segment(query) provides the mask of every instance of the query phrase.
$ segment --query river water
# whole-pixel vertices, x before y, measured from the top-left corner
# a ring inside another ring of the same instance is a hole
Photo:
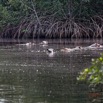
[[[61,48],[68,47],[73,48],[77,46],[83,46],[83,47],[91,45],[93,43],[97,42],[101,44],[103,44],[102,40],[61,40],[55,39],[57,40],[46,40],[50,43],[46,46],[39,45],[42,40],[0,40],[0,103],[91,103],[91,99],[88,95],[89,91],[88,85],[85,83],[76,81],[76,77],[77,77],[79,72],[85,68],[90,66],[91,64],[91,59],[99,57],[103,50],[88,50],[78,51],[67,53],[61,53],[60,50]],[[47,48],[53,48],[55,51],[55,55],[53,56],[52,57],[45,52]],[[33,42],[37,45],[35,45],[28,47],[25,45],[21,45],[22,43],[26,43],[30,41]]]

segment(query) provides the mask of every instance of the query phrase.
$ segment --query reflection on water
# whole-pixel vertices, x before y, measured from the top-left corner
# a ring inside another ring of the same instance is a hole
[[[95,58],[99,56],[102,51],[103,50],[95,50],[77,51],[69,53],[61,53],[59,50],[64,47],[70,47],[72,48],[79,45],[80,46],[86,46],[94,42],[95,41],[87,41],[89,40],[83,41],[78,41],[58,40],[54,40],[50,41],[49,39],[49,42],[48,46],[46,46],[38,45],[41,41],[35,41],[36,45],[30,46],[30,48],[29,48],[25,45],[17,45],[17,42],[12,43],[12,41],[7,43],[4,42],[0,47],[0,103],[82,103],[88,103],[90,102],[87,93],[88,95],[88,86],[84,83],[77,83],[76,78],[76,77],[81,70],[86,67],[90,66],[90,64],[91,58]],[[47,56],[46,49],[49,48],[53,48],[55,51],[55,55],[51,58],[48,54]],[[23,42],[19,42],[21,43],[25,42],[24,40]]]

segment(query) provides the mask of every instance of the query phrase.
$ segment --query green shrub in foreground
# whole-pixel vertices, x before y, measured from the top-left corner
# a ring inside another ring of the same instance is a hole
[[[103,84],[103,54],[102,56],[96,59],[92,59],[92,64],[89,68],[85,68],[81,73],[80,71],[80,74],[77,78],[77,80],[82,81],[86,81],[90,83],[90,85],[92,85]]]

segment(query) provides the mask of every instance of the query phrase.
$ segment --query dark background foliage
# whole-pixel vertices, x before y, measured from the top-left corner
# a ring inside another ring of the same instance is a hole
[[[17,34],[28,33],[30,38],[30,34],[39,34],[37,31],[39,30],[41,34],[45,33],[47,37],[48,33],[49,32],[50,34],[50,30],[52,28],[53,24],[57,22],[58,21],[63,21],[63,23],[68,20],[70,24],[70,20],[71,20],[82,23],[80,22],[82,22],[85,24],[90,22],[92,17],[96,16],[100,16],[102,20],[103,4],[103,0],[0,0],[0,32],[4,34],[15,34],[13,37],[17,37],[18,36],[14,33],[14,31],[18,33]],[[59,32],[61,30],[56,30],[54,34],[58,34],[56,32]],[[69,34],[71,33],[75,34],[73,29],[72,32],[68,32]],[[46,26],[47,25],[51,25],[50,26],[50,28],[47,28]],[[34,29],[37,25],[37,30],[34,31]],[[47,33],[45,28],[49,29]],[[31,26],[32,30],[31,29],[27,29],[30,27],[29,26]],[[73,27],[72,28],[74,27],[74,24],[72,22]],[[58,24],[59,26],[63,24]],[[63,30],[64,33],[67,34],[64,32],[67,32]],[[36,25],[36,26],[34,25],[35,23]],[[10,31],[9,32],[9,33],[6,32]],[[80,30],[79,32],[81,33]],[[31,23],[32,21],[32,25]],[[15,30],[14,28],[15,26]],[[21,29],[22,27],[22,31]],[[18,31],[19,29],[19,33]],[[70,29],[69,31],[71,31]],[[12,30],[12,33],[11,32]],[[37,33],[34,33],[35,32]]]

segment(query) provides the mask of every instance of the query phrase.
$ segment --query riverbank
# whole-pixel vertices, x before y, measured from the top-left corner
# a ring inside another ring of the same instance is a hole
[[[60,20],[56,20],[52,21],[52,20],[53,19],[43,18],[40,20],[40,24],[37,20],[33,20],[29,18],[22,20],[21,21],[18,25],[14,26],[15,25],[10,25],[6,26],[2,33],[1,32],[1,37],[4,38],[14,38],[12,39],[19,38],[102,38],[103,36],[103,18],[99,16],[94,16],[96,17],[91,18],[91,20],[86,20],[72,19]]]
[[[88,0],[76,1],[78,0],[71,1],[73,0],[44,0],[34,0],[29,1],[27,0],[7,0],[3,1],[0,1],[0,37],[3,38],[11,38],[13,39],[18,38],[16,39],[23,38],[48,38],[102,38],[103,32],[103,18],[102,14],[103,6],[103,2],[101,1]]]

